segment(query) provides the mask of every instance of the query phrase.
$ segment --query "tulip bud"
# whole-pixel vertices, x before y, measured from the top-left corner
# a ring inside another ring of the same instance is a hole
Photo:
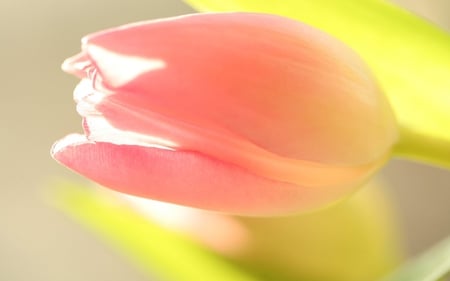
[[[74,91],[78,111],[83,118],[84,135],[71,135],[55,144],[51,152],[58,161],[79,173],[103,185],[129,194],[201,208],[247,215],[273,215],[310,210],[330,203],[352,192],[388,159],[390,149],[397,137],[394,117],[387,101],[361,59],[351,50],[337,40],[307,25],[274,15],[242,13],[199,14],[127,25],[89,35],[82,40],[82,52],[64,62],[63,69],[83,79]]]

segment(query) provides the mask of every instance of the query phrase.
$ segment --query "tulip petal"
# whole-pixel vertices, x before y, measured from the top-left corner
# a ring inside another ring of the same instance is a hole
[[[93,89],[89,80],[84,79],[77,86],[74,93],[78,112],[84,117],[83,125],[87,138],[91,141],[156,147],[173,150],[181,148],[194,151],[200,146],[202,153],[229,163],[238,163],[237,165],[251,171],[256,174],[268,178],[297,184],[310,187],[322,187],[326,186],[336,188],[364,180],[384,162],[385,158],[380,159],[377,163],[352,167],[339,167],[329,166],[297,160],[291,160],[272,154],[226,132],[219,134],[212,132],[202,132],[202,128],[186,125],[185,122],[171,119],[138,107],[124,106],[119,101],[115,101],[113,96],[104,101],[106,95]],[[120,128],[127,128],[127,130],[120,130],[110,124],[108,120],[116,120],[115,125]]]
[[[399,143],[394,152],[402,156],[436,164],[450,168],[450,115],[448,109],[450,105],[449,93],[450,89],[450,34],[425,20],[397,7],[390,1],[356,0],[286,0],[282,1],[270,0],[235,0],[231,1],[209,0],[184,0],[202,11],[242,11],[277,14],[305,22],[332,34],[353,48],[363,57],[374,72],[391,103],[398,120],[402,134]]]
[[[353,52],[335,39],[306,25],[272,15],[236,14],[211,14],[188,16],[161,21],[154,21],[124,26],[87,36],[83,41],[83,51],[98,73],[94,84],[99,90],[117,93],[106,97],[126,106],[141,108],[180,120],[202,129],[200,135],[209,132],[232,132],[234,136],[248,141],[261,148],[283,157],[336,165],[359,165],[371,162],[384,155],[397,138],[394,119],[388,104],[365,66]],[[111,124],[121,129],[128,129],[136,120],[124,119],[119,115],[106,116]],[[136,65],[140,65],[137,72],[129,73]],[[158,61],[165,67],[152,67]],[[144,127],[140,127],[140,133],[147,133]]]
[[[173,150],[180,150],[198,151],[201,147],[201,153],[225,162],[237,165],[251,171],[260,176],[310,187],[337,187],[354,183],[365,179],[387,160],[387,156],[381,157],[376,162],[357,166],[331,166],[306,161],[284,158],[260,148],[249,142],[235,136],[227,132],[209,131],[204,132],[202,128],[190,125],[182,121],[169,118],[135,107],[124,107],[114,101],[113,97],[95,107],[96,113],[92,116],[92,111],[84,109],[83,112],[88,112],[84,120],[86,134],[89,140],[104,142],[104,141],[119,144],[132,144],[153,147],[161,146]],[[124,132],[114,127],[109,123],[112,119],[115,126],[128,129]]]
[[[182,151],[173,151],[147,147],[128,145],[119,145],[103,142],[91,142],[81,135],[71,135],[55,144],[52,153],[54,158],[75,171],[101,184],[122,192],[139,196],[206,209],[230,213],[252,215],[276,215],[294,212],[305,211],[329,204],[346,193],[350,193],[352,189],[346,190],[311,188],[307,188],[287,183],[279,182],[259,177],[239,167],[221,162],[196,152]]]

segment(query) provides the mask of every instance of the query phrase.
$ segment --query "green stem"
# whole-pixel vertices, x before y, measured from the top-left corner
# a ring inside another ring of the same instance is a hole
[[[402,128],[400,134],[400,141],[394,148],[393,154],[400,157],[427,163],[450,169],[450,142],[443,140],[419,134],[407,128]]]

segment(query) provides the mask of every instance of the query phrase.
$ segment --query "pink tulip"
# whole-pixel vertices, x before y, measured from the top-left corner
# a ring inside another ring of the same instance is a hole
[[[199,14],[127,25],[88,35],[82,41],[82,52],[64,62],[63,69],[83,79],[74,92],[78,112],[83,118],[84,135],[70,135],[56,143],[52,150],[53,157],[71,169],[105,186],[129,194],[207,209],[245,215],[275,215],[309,210],[329,204],[352,192],[388,159],[390,150],[397,137],[395,121],[389,105],[370,73],[355,53],[335,39],[305,24],[273,15],[238,13]]]

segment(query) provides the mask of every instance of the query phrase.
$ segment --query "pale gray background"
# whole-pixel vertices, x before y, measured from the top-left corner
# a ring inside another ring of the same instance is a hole
[[[84,34],[104,28],[138,20],[182,14],[193,11],[180,1],[170,0],[121,1],[113,0],[0,0],[0,93],[1,97],[0,120],[0,167],[1,171],[0,204],[0,280],[11,281],[114,281],[125,280],[130,281],[147,280],[144,276],[114,251],[100,242],[90,233],[57,211],[48,206],[43,199],[43,190],[52,178],[67,177],[80,179],[55,163],[48,155],[52,142],[69,132],[80,131],[80,120],[75,111],[71,96],[76,79],[59,71],[60,64],[64,58],[79,51],[79,40]],[[389,182],[410,253],[417,253],[450,233],[450,172],[402,161],[392,161],[382,173]],[[449,29],[449,0],[397,0],[404,5]]]

